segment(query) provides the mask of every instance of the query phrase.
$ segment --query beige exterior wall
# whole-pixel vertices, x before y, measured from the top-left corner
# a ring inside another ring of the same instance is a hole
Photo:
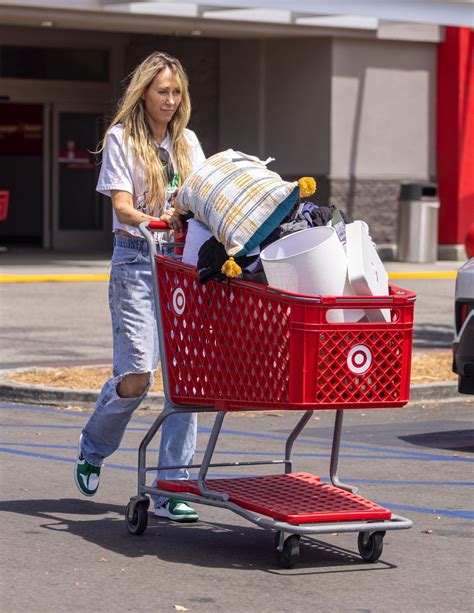
[[[265,130],[262,119],[264,114],[264,42],[256,40],[226,40],[220,42],[219,71],[219,129],[218,150],[230,148],[263,157],[265,148],[264,137]]]
[[[367,220],[376,243],[384,245],[387,258],[395,254],[400,181],[434,178],[435,174],[435,115],[436,43],[320,37],[312,39],[272,39],[257,41],[220,41],[219,144],[221,149],[231,147],[265,158],[270,155],[277,160],[270,166],[284,177],[293,179],[303,175],[316,176],[319,186],[316,201],[321,204],[329,202],[343,209],[352,217]]]
[[[232,147],[264,158],[271,156],[277,159],[270,167],[285,176],[308,174],[316,175],[327,174],[329,170],[329,133],[330,93],[328,85],[330,77],[330,39],[323,38],[308,40],[285,39],[258,41],[221,41],[220,68],[220,92],[219,139],[220,148]]]
[[[278,171],[286,175],[326,174],[328,172],[329,134],[330,91],[327,85],[330,78],[330,38],[319,38],[310,40],[293,40],[268,41],[266,85],[266,139],[269,153],[277,158],[275,165]]]
[[[331,141],[330,172],[332,178],[347,178],[353,176],[360,178],[402,178],[423,179],[434,175],[436,45],[405,42],[369,41],[350,39],[334,39],[332,54],[331,101]]]
[[[312,173],[338,179],[353,176],[361,178],[427,178],[434,175],[435,99],[436,44],[350,39],[315,38],[302,40],[226,40],[220,42],[219,148],[234,147],[263,157],[276,156],[275,169],[285,175]]]

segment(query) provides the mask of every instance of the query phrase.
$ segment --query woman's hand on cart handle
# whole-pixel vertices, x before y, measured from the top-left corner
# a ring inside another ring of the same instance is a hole
[[[182,230],[182,223],[180,217],[180,213],[176,208],[170,207],[160,215],[160,221],[168,224],[169,229],[174,230]],[[152,221],[148,227],[152,228],[151,223]]]

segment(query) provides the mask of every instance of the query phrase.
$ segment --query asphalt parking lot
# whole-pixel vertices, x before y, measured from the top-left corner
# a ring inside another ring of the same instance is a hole
[[[73,484],[72,473],[78,436],[89,412],[76,406],[65,409],[1,403],[2,515],[1,609],[6,613],[21,611],[47,612],[84,611],[173,611],[284,612],[335,611],[433,612],[472,611],[474,566],[473,533],[474,442],[472,426],[473,398],[459,396],[459,401],[441,404],[411,404],[406,409],[346,411],[339,473],[342,480],[360,487],[360,494],[414,521],[413,529],[387,532],[381,559],[375,564],[364,563],[358,555],[356,534],[338,534],[302,539],[300,563],[292,570],[282,569],[275,563],[272,534],[225,510],[200,506],[201,521],[193,525],[178,525],[150,516],[148,530],[140,537],[127,534],[123,516],[128,499],[136,493],[136,453],[139,442],[154,417],[150,411],[138,413],[131,423],[120,450],[108,460],[98,495],[93,500],[81,497]],[[281,456],[286,435],[298,417],[290,412],[228,414],[217,450],[216,461]],[[315,413],[294,449],[295,470],[308,471],[327,479],[334,412],[322,411]],[[203,450],[212,415],[200,415],[199,452]],[[232,474],[249,473],[249,467],[241,467]]]

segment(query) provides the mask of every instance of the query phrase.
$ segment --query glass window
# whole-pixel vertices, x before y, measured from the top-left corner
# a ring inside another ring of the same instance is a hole
[[[109,82],[109,54],[108,50],[34,47],[24,47],[9,45],[0,45],[0,77],[11,78],[100,82]]]
[[[96,162],[95,156],[91,151],[95,150],[100,139],[103,130],[102,119],[100,115],[93,113],[61,112],[59,118],[59,230],[100,230],[103,226],[103,198],[95,189],[100,168]]]

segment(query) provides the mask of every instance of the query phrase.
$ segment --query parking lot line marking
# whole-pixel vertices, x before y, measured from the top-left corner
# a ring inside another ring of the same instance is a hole
[[[52,460],[60,462],[75,463],[77,458],[73,457],[65,457],[29,451],[8,449],[0,446],[0,452],[5,453],[22,456],[31,457],[38,459]],[[107,467],[122,470],[131,471],[135,471],[138,469],[135,467],[125,466],[113,464],[107,464]]]
[[[402,458],[405,456],[411,458],[430,459],[434,454],[421,451],[391,448],[389,452],[386,447],[377,447],[360,444],[353,444],[341,442],[341,448],[348,449],[352,449],[356,451],[364,451],[397,454],[396,458]],[[28,410],[41,413],[67,415],[86,416],[89,414],[82,411],[56,409],[32,405],[19,405],[11,403],[0,403],[0,409],[9,410]],[[286,441],[286,437],[281,435],[274,435],[258,432],[249,432],[224,428],[220,431],[224,435],[281,441]],[[147,428],[142,428],[134,427],[133,424],[140,424],[151,425],[154,419],[147,419],[133,418],[126,430],[133,431],[147,431]],[[301,436],[298,441],[306,444],[317,445],[328,447],[332,445],[332,441],[319,438],[309,439]],[[198,426],[198,433],[203,434],[207,434],[211,432],[211,428],[202,426]],[[34,424],[30,426],[36,428],[47,427],[41,424]],[[474,458],[463,458],[463,461],[474,462]],[[74,428],[78,429],[82,426],[63,426],[66,428]],[[317,454],[317,457],[328,457],[328,454]],[[361,457],[359,456],[350,456],[347,453],[345,457]],[[0,424],[0,427],[7,427],[7,424]],[[20,427],[20,425],[11,424],[12,427]],[[439,459],[440,455],[435,455],[435,459]],[[55,426],[51,425],[51,427],[59,428],[62,426]]]
[[[427,508],[396,504],[395,503],[375,501],[375,503],[390,509],[403,510],[432,515],[443,515],[458,518],[474,520],[474,512],[472,511]],[[9,449],[0,447],[0,452],[27,457],[33,457],[37,459],[42,459],[70,463],[76,462],[75,458],[65,458],[60,456],[56,456],[48,454],[41,454],[32,452]],[[130,472],[134,472],[138,469],[135,467],[112,464],[105,465],[109,469],[121,470]],[[214,474],[210,476],[215,478],[229,475]],[[239,475],[240,477],[251,475]]]
[[[365,451],[371,454],[364,456],[360,454],[352,455],[345,453],[344,457],[364,458],[365,457],[375,459],[379,457],[385,459],[419,459],[423,461],[427,461],[474,462],[474,458],[464,457],[447,457],[437,454],[393,448],[390,449],[359,444],[342,443],[340,448],[360,452]],[[221,434],[230,436],[243,437],[249,437],[259,439],[279,441],[287,441],[285,436],[226,429],[222,429]],[[82,426],[78,425],[34,424],[15,424],[0,423],[0,427],[50,429],[72,429],[81,430]],[[332,445],[331,441],[316,438],[310,439],[302,437],[297,440],[301,443],[328,447]],[[30,405],[13,405],[9,403],[0,403],[0,409],[14,410],[19,409],[24,410]],[[148,428],[129,425],[127,431],[147,432]],[[130,423],[152,424],[154,420],[132,419]],[[56,410],[44,407],[33,407],[33,411],[56,412]],[[198,433],[205,434],[212,432],[210,427],[198,427]],[[57,410],[60,414],[84,414],[79,412]],[[327,454],[321,454],[317,457],[328,457]],[[377,452],[383,454],[379,456],[372,455]]]
[[[474,487],[474,482],[469,481],[465,482],[461,481],[409,481],[411,480],[404,481],[380,479],[364,479],[352,478],[346,475],[343,480],[350,483],[367,484],[395,485],[412,486],[446,486],[450,487],[454,486],[459,487]]]
[[[421,481],[378,479],[369,479],[353,478],[347,475],[344,479],[351,483],[368,484],[403,485],[425,486],[474,487],[474,481]],[[14,447],[23,447],[37,449],[76,450],[78,445],[71,445],[53,444],[0,441],[0,453],[2,450],[2,446],[9,448]],[[276,452],[247,452],[239,450],[215,450],[214,455],[228,455],[237,456],[244,455],[267,456],[274,456]],[[298,452],[293,452],[292,457],[322,457],[323,454]],[[124,447],[117,450],[116,454],[127,453],[138,453],[138,447]],[[158,453],[159,449],[150,448],[146,451],[150,453]],[[199,456],[204,454],[205,450],[201,450],[197,449],[195,453]],[[329,482],[329,479],[322,477],[323,482]],[[361,458],[361,456],[350,455],[349,457],[354,457]],[[324,457],[329,457],[329,454],[325,454]],[[348,457],[342,454],[341,457]],[[110,466],[107,462],[105,466]]]
[[[47,282],[104,282],[109,280],[109,274],[77,273],[64,274],[54,273],[39,273],[37,274],[0,274],[0,283],[24,283]],[[421,271],[409,272],[411,271],[401,272],[394,271],[388,273],[389,279],[455,279],[457,275],[457,270],[451,271]]]
[[[242,436],[272,440],[287,441],[285,436],[249,432],[236,430],[222,429],[220,433],[228,435]],[[391,448],[390,453],[395,453],[411,458],[428,459],[432,457],[441,457],[437,455],[420,451],[406,450]],[[348,449],[359,450],[364,451],[387,452],[387,448],[383,447],[377,447],[360,444],[341,443],[341,447]],[[311,439],[299,437],[297,442],[308,444],[316,444],[326,446],[332,446],[332,441],[327,440]],[[205,431],[210,432],[211,428],[200,428],[199,431],[203,432]],[[474,458],[462,458],[470,462],[474,462]],[[450,459],[456,460],[459,458],[451,458]]]
[[[351,448],[362,453],[355,453],[341,452],[340,458],[367,460],[382,460],[439,462],[462,462],[473,463],[474,459],[459,456],[455,457],[451,456],[449,457],[442,455],[431,453],[431,454],[420,452],[407,452],[394,448],[386,448],[382,450],[383,454],[380,454],[381,449],[363,446],[359,447],[352,445],[347,445],[341,444],[341,448]],[[71,429],[82,430],[81,426],[60,425],[46,424],[48,425],[36,424],[0,424],[0,427],[9,428],[9,427],[20,428],[51,429]],[[308,453],[304,455],[299,452],[302,457],[307,457],[330,458],[330,453]],[[147,432],[147,428],[139,428],[127,427],[129,431]],[[304,442],[308,444],[315,444],[314,440],[302,440],[299,442]],[[252,452],[238,452],[244,455],[252,455]],[[252,432],[247,434],[251,436]]]
[[[84,426],[82,425],[67,425],[45,424],[16,424],[0,423],[0,427],[7,428],[25,428],[48,429],[69,429],[82,430]],[[148,428],[133,427],[127,426],[127,430],[136,431],[147,432]]]
[[[474,520],[474,511],[466,510],[437,509],[411,506],[378,501],[373,501],[382,506],[389,506],[390,510],[399,510],[434,515],[441,515]]]
[[[415,458],[398,455],[396,450],[391,449],[383,455],[346,453],[342,452],[339,457],[346,459],[371,460],[419,460],[419,458]],[[0,445],[15,447],[27,447],[41,449],[56,449],[77,450],[77,445],[36,444],[34,443],[23,443],[17,441],[13,442],[0,442]],[[214,451],[215,455],[238,456],[245,456],[274,457],[278,455],[278,451],[268,452],[243,451],[238,449],[230,451]],[[304,452],[293,452],[292,457],[320,459],[326,459],[330,458],[330,453]],[[115,453],[119,454],[128,453],[136,454],[138,452],[138,448],[119,448]],[[450,459],[443,456],[428,456],[428,461],[440,461],[444,460],[449,461]],[[158,453],[159,449],[148,449],[148,453]],[[196,455],[203,455],[205,450],[196,450]]]
[[[77,273],[65,274],[0,274],[0,283],[22,283],[45,282],[101,282],[109,280],[109,274],[81,274]]]
[[[50,414],[71,415],[77,415],[85,416],[88,414],[81,411],[55,409],[41,406],[29,405],[19,405],[12,403],[0,403],[0,409],[9,410],[28,410],[36,412],[42,412]],[[273,435],[269,434],[227,429],[222,429],[222,434],[239,437],[243,436],[261,439],[266,439],[280,441],[286,441],[286,437],[281,435]],[[361,444],[351,444],[342,442],[341,446],[347,449],[372,451],[387,453],[387,448],[369,446]],[[297,441],[309,444],[315,444],[325,446],[332,446],[332,441],[316,438],[310,439],[302,437]],[[398,450],[397,448],[396,453],[402,455],[413,456],[422,458],[433,455],[422,451],[408,450]],[[148,419],[132,418],[129,424],[141,424],[151,425],[154,420]],[[206,434],[211,432],[211,428],[202,426],[198,426],[198,432],[202,434]],[[135,428],[131,425],[127,429],[131,431],[146,431],[146,428]],[[42,428],[42,424],[34,424],[30,427],[35,427]],[[64,426],[68,428],[80,428],[80,426]],[[0,427],[7,427],[9,424],[0,424]],[[20,427],[20,425],[10,424],[14,427]]]

